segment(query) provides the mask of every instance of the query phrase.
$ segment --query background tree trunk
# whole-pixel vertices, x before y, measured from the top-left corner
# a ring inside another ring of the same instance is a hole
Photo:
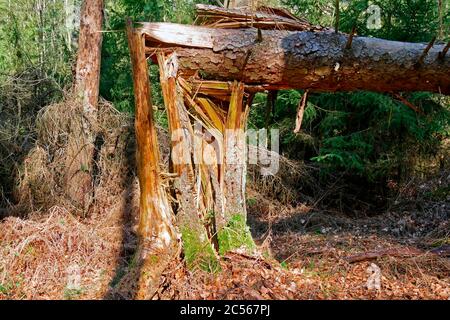
[[[74,85],[76,93],[82,97],[86,108],[97,108],[99,93],[101,59],[102,39],[103,10],[104,4],[103,0],[85,0],[81,8],[80,29],[76,67],[75,81]]]
[[[65,188],[69,199],[74,206],[86,212],[94,199],[93,174],[95,165],[94,158],[97,125],[97,121],[101,59],[102,37],[103,9],[104,4],[103,0],[84,0],[81,11],[79,42],[74,85],[74,93],[78,108],[74,111],[71,128],[72,132],[69,135],[68,149],[66,159],[66,170]]]

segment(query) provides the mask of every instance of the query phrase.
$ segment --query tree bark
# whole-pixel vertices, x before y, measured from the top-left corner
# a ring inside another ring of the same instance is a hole
[[[248,85],[261,86],[272,89],[310,89],[314,91],[347,91],[364,90],[380,92],[413,91],[426,91],[450,94],[450,55],[439,58],[439,53],[444,50],[444,45],[434,45],[422,60],[421,59],[428,44],[414,43],[407,43],[355,36],[349,49],[346,49],[349,35],[327,31],[294,31],[243,29],[221,29],[160,23],[144,23],[141,30],[146,36],[147,53],[150,57],[153,49],[162,48],[170,52],[176,52],[179,60],[179,73],[184,77],[200,74],[205,79],[228,81],[238,80]]]
[[[80,31],[79,42],[74,83],[74,92],[77,107],[71,120],[71,130],[69,137],[66,159],[65,191],[68,198],[74,206],[85,214],[88,210],[94,198],[93,174],[95,170],[94,156],[97,131],[97,124],[100,72],[102,40],[103,8],[104,4],[103,0],[85,0],[81,8]]]
[[[76,93],[82,97],[86,108],[97,108],[99,93],[100,72],[101,62],[102,34],[103,14],[104,0],[84,0],[81,10],[80,29],[76,67],[75,81],[74,85]]]

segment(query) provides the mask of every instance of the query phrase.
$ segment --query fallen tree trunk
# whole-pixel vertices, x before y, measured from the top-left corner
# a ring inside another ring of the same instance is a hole
[[[238,80],[248,85],[262,86],[261,89],[309,89],[317,91],[347,91],[364,90],[380,92],[415,91],[426,91],[450,94],[450,55],[440,55],[445,46],[441,45],[428,46],[420,43],[407,43],[362,37],[355,37],[349,42],[349,35],[328,31],[301,31],[261,30],[253,28],[239,29],[220,29],[196,26],[189,26],[164,23],[143,23],[141,29],[146,37],[147,55],[151,56],[156,48],[163,48],[168,52],[177,52],[180,76],[187,77],[200,74],[202,78],[226,81]]]

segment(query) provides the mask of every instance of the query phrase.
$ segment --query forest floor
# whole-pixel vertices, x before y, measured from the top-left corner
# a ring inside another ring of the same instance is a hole
[[[336,213],[308,212],[308,207],[290,208],[266,199],[254,191],[250,191],[249,197],[256,199],[249,207],[252,230],[262,253],[258,258],[239,253],[233,253],[226,256],[222,265],[223,271],[216,277],[194,274],[184,274],[185,270],[179,270],[180,275],[167,277],[174,282],[167,286],[168,292],[161,296],[168,298],[175,297],[199,299],[450,299],[450,248],[449,244],[450,224],[449,218],[450,202],[435,203],[421,212],[406,212],[354,219]],[[356,260],[367,253],[373,253],[380,257],[353,262],[349,261],[351,257]],[[371,285],[369,279],[376,278],[378,273],[381,286]]]
[[[263,181],[261,187],[256,177],[248,179],[248,221],[258,248],[253,256],[237,252],[227,254],[221,261],[221,272],[216,274],[187,270],[181,258],[173,262],[161,278],[161,286],[154,298],[158,299],[450,299],[450,198],[448,194],[450,183],[450,171],[427,184],[416,184],[421,191],[435,193],[438,200],[425,200],[417,198],[409,204],[403,203],[370,215],[364,209],[360,215],[342,213],[348,211],[342,207],[332,211],[319,204],[319,199],[332,198],[329,187],[312,192],[317,199],[298,198],[304,192],[298,188],[301,183],[317,187],[317,182],[299,169],[297,177],[292,170],[297,164],[288,164],[272,182]],[[133,254],[136,248],[135,226],[138,212],[138,184],[134,172],[134,147],[132,141],[132,120],[105,106],[100,117],[105,139],[99,162],[100,174],[92,208],[87,215],[76,214],[58,195],[58,172],[50,168],[64,168],[58,157],[51,157],[40,145],[48,145],[45,139],[29,152],[23,163],[28,170],[20,185],[24,186],[19,193],[24,208],[38,208],[47,205],[45,209],[25,209],[25,212],[0,211],[0,299],[133,299],[136,282]],[[59,141],[58,137],[66,135],[59,122],[49,121],[57,126],[43,126],[39,136],[51,137],[50,141]],[[67,101],[65,107],[49,106],[46,114],[55,115],[56,119],[70,119],[73,108],[67,108]],[[168,135],[160,132],[162,162],[167,165],[170,143]],[[355,261],[349,258],[369,253],[377,257]],[[64,154],[64,147],[58,145],[53,148],[56,154]],[[68,112],[64,116],[54,113],[56,109]],[[291,190],[297,188],[298,194],[289,194]],[[48,158],[56,160],[48,166]]]
[[[416,212],[402,212],[355,219],[338,214],[315,211],[303,205],[299,207],[284,207],[249,189],[249,199],[257,199],[249,203],[249,222],[258,245],[258,253],[252,256],[237,252],[227,254],[221,262],[222,271],[214,275],[199,271],[188,271],[181,260],[174,261],[161,279],[161,287],[155,298],[164,299],[450,299],[449,221],[450,201],[436,203]],[[13,217],[5,218],[0,225],[0,299],[124,299],[133,297],[131,280],[126,276],[130,263],[128,262],[136,244],[131,224],[125,222],[123,211],[125,198],[112,197],[104,199],[103,210],[88,218],[77,218],[62,208],[54,207],[44,216],[40,215],[23,219]],[[374,251],[378,257],[350,263],[349,257]],[[379,289],[375,280],[371,287],[369,280],[379,278]]]

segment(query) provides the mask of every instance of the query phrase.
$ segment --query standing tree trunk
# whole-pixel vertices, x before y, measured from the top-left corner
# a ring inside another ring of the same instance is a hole
[[[89,109],[96,109],[98,104],[101,60],[102,38],[103,12],[104,3],[103,0],[85,0],[82,5],[80,23],[80,31],[76,66],[75,83],[74,85],[76,94],[80,95],[83,100],[84,108],[88,111],[92,111]]]
[[[190,120],[188,111],[184,105],[183,90],[180,84],[177,80],[178,62],[175,55],[167,57],[159,53],[158,60],[160,67],[160,80],[165,104],[168,116],[172,147],[171,154],[171,167],[177,178],[173,186],[178,203],[177,218],[177,223],[181,232],[184,243],[184,253],[187,264],[193,269],[197,267],[213,271],[218,268],[217,258],[212,244],[212,240],[214,231],[208,218],[208,212],[213,210],[208,203],[203,201],[202,192],[202,175],[205,171],[205,166],[198,166],[198,162],[194,158],[194,153],[197,157],[203,151],[200,145],[194,152],[194,146],[201,134]]]
[[[177,177],[173,186],[178,199],[177,222],[181,231],[186,261],[189,267],[194,269],[198,267],[204,270],[216,271],[219,267],[215,250],[221,254],[234,249],[252,250],[255,246],[246,223],[245,181],[246,177],[246,123],[252,96],[245,93],[243,83],[219,83],[209,89],[218,95],[197,95],[199,89],[178,75],[179,62],[176,54],[165,55],[161,51],[158,55],[161,84],[169,121],[169,127],[172,138],[172,155],[171,160],[173,172]]]
[[[83,211],[87,211],[94,198],[93,174],[94,162],[94,155],[97,125],[100,74],[102,39],[103,9],[104,4],[103,0],[84,0],[81,11],[80,30],[74,89],[74,94],[77,101],[70,127],[72,131],[69,136],[66,164],[67,168],[65,182],[67,196],[74,206]]]

